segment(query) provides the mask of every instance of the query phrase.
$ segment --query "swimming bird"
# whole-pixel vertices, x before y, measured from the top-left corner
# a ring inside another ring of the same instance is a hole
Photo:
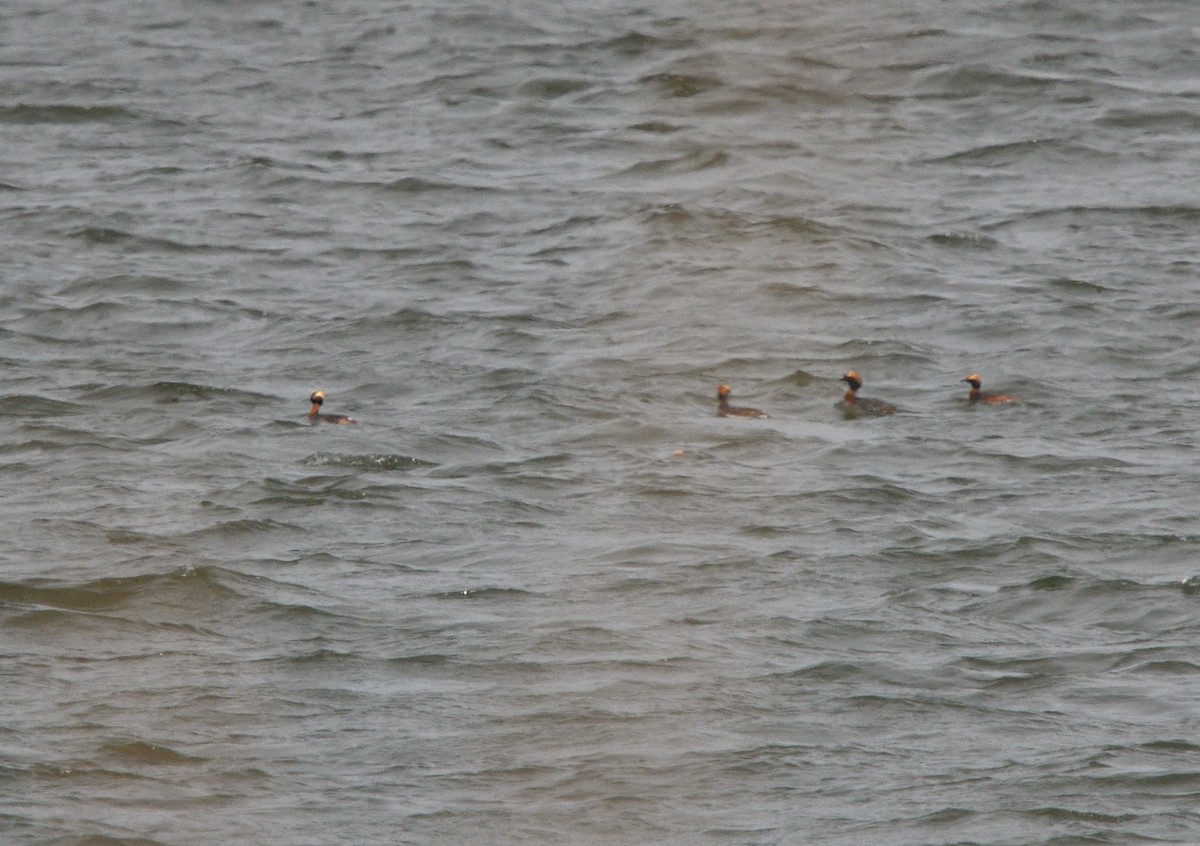
[[[870,398],[861,398],[856,395],[863,383],[861,377],[856,371],[850,370],[840,380],[847,382],[849,388],[843,397],[842,404],[844,410],[882,416],[894,414],[897,410],[895,406],[881,400]]]
[[[722,384],[717,389],[718,406],[717,415],[723,417],[769,418],[768,414],[756,408],[731,406],[728,401],[728,397],[731,391],[728,385]]]
[[[356,424],[358,421],[346,415],[338,414],[323,414],[318,412],[325,400],[325,393],[321,390],[316,390],[310,396],[310,401],[312,406],[307,416],[314,424],[319,423],[342,424]]]
[[[996,393],[985,393],[980,391],[982,382],[980,377],[976,372],[960,381],[970,384],[969,401],[974,402],[981,402],[987,404],[999,404],[1020,403],[1019,399],[1015,396]]]

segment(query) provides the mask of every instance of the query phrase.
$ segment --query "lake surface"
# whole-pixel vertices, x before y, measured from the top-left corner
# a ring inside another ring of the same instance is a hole
[[[0,550],[0,826],[5,844],[200,846],[223,844],[1129,844],[1200,842],[1200,469],[1197,464],[1200,213],[1200,20],[1190,4],[1159,2],[660,2],[102,2],[66,4],[13,0],[0,11],[0,356],[9,390],[0,448],[4,542]],[[839,406],[847,369],[901,411],[888,417],[847,416]],[[974,372],[1023,403],[973,406],[961,379]],[[317,388],[358,426],[309,425],[307,396]],[[717,418],[718,384],[770,419]]]

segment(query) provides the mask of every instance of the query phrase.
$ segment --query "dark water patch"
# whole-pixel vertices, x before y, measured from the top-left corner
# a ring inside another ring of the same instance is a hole
[[[1113,458],[1105,460],[1094,455],[1069,455],[1048,451],[1050,445],[1043,443],[1021,443],[1014,440],[1008,440],[1003,443],[981,441],[963,444],[962,451],[966,455],[988,461],[996,468],[1003,468],[1006,472],[1032,474],[1054,474],[1065,480],[1069,474],[1078,474],[1075,479],[1095,479],[1097,465],[1113,470],[1131,467],[1130,463]],[[1030,402],[1026,401],[1024,409],[1017,405],[982,410],[1004,412],[1009,420],[1013,414],[1028,414]],[[989,474],[994,477],[998,474],[994,468]],[[980,411],[978,407],[970,407],[969,411]],[[1072,448],[1068,444],[1064,449]]]
[[[589,214],[572,214],[533,230],[532,234],[539,235],[571,234],[579,230],[587,230],[604,222],[600,217]]]
[[[111,123],[117,124],[140,121],[142,117],[137,112],[121,106],[65,104],[21,104],[0,107],[0,123],[21,125],[50,123],[55,124]]]
[[[362,665],[362,656],[355,653],[328,648],[320,648],[312,649],[306,648],[302,651],[290,654],[283,658],[268,659],[273,663],[283,663],[290,667],[319,669],[326,667],[336,670]],[[283,615],[292,621],[308,618],[314,609],[305,607],[299,608],[292,607],[286,610]]]
[[[1070,576],[1064,575],[1052,575],[1033,580],[1027,585],[1028,589],[1036,591],[1050,591],[1063,590],[1071,587],[1076,584],[1078,580]]]
[[[249,540],[256,536],[264,537],[289,534],[306,531],[303,527],[271,519],[261,518],[241,518],[221,521],[211,525],[196,529],[183,536],[194,542],[207,539],[214,540]]]
[[[1134,746],[1132,750],[1149,752],[1155,754],[1162,753],[1172,756],[1183,753],[1196,755],[1200,753],[1200,745],[1186,739],[1173,739],[1169,740],[1152,741]]]
[[[500,193],[500,189],[490,185],[460,183],[416,177],[405,177],[382,183],[360,183],[364,187],[381,189],[388,192],[406,195],[444,192],[457,194],[461,192],[477,194],[491,194]]]
[[[329,260],[338,262],[357,261],[365,259],[375,260],[387,265],[401,263],[410,268],[421,263],[419,259],[429,254],[429,248],[424,246],[387,246],[373,247],[340,245],[321,255]],[[471,262],[463,262],[462,267],[471,268]]]
[[[421,436],[415,440],[421,454],[429,456],[428,460],[440,466],[467,460],[480,461],[486,456],[491,457],[507,454],[508,448],[502,444],[481,435],[466,433],[458,433],[441,431],[435,434]],[[431,475],[436,474],[437,470],[432,470]]]
[[[135,30],[141,32],[156,32],[169,30],[184,29],[193,23],[192,19],[187,17],[173,18],[147,21],[143,20],[132,22],[132,25]]]
[[[1193,610],[1180,601],[1173,585],[1146,585],[1125,579],[1073,578],[1050,577],[1037,579],[1027,584],[1004,587],[989,596],[968,604],[966,612],[993,618],[1035,625],[1084,627],[1117,633],[1163,634],[1189,625]]]
[[[1037,820],[1053,823],[1060,822],[1095,824],[1119,824],[1133,821],[1139,819],[1139,815],[1131,814],[1114,815],[1091,811],[1080,811],[1058,807],[1044,807],[1027,810],[1021,813]],[[1105,839],[1094,842],[1111,842]]]
[[[867,365],[876,360],[887,361],[888,370],[893,372],[902,368],[927,369],[937,366],[935,353],[917,339],[881,337],[851,337],[837,344],[832,348],[841,361],[852,362],[863,378],[862,396],[870,395],[868,388],[885,384],[894,379],[887,371],[868,369]],[[897,298],[902,301],[907,301],[911,294],[904,294]]]
[[[1098,776],[1119,783],[1122,775],[1129,775],[1134,778],[1145,777],[1170,780],[1174,774],[1195,763],[1197,751],[1186,741],[1168,740],[1128,745],[1104,744],[1080,762],[1079,770],[1082,776],[1089,781]],[[1185,780],[1191,781],[1191,776],[1185,776]]]
[[[1018,163],[1026,159],[1032,159],[1042,162],[1057,155],[1073,158],[1085,155],[1094,158],[1098,155],[1098,151],[1063,142],[1057,139],[1033,138],[1028,139],[983,145],[926,160],[927,164],[950,164],[958,166],[975,163],[988,165],[992,167]]]
[[[119,638],[134,642],[142,642],[162,634],[144,622],[114,611],[84,611],[25,606],[8,609],[0,599],[0,611],[5,625],[13,630],[26,632],[28,638],[44,643],[49,640],[81,640],[87,644],[87,653],[94,662],[115,656],[107,654],[103,645],[108,638]]]
[[[22,329],[45,336],[59,329],[86,324],[94,331],[96,326],[104,326],[123,321],[127,315],[125,304],[118,301],[106,299],[78,305],[47,307],[26,315],[13,323]]]
[[[1047,279],[1043,283],[1047,289],[1053,292],[1081,296],[1081,297],[1110,296],[1114,293],[1111,288],[1098,282],[1068,277],[1056,277]]]
[[[303,633],[314,629],[330,632],[335,631],[338,627],[352,622],[342,613],[299,601],[287,601],[281,596],[277,598],[268,598],[260,596],[254,603],[246,608],[247,612],[263,619],[295,626],[296,632]],[[287,591],[296,594],[295,590],[276,582],[273,587],[280,593]],[[252,586],[261,592],[272,587],[270,583]],[[272,657],[262,660],[275,660],[274,653]]]
[[[1183,660],[1160,660],[1156,661],[1146,661],[1128,669],[1128,672],[1139,675],[1143,674],[1152,675],[1181,676],[1193,676],[1200,673],[1200,664]]]
[[[247,171],[287,170],[306,171],[317,173],[325,172],[320,167],[313,165],[293,165],[286,161],[265,155],[251,155],[236,161],[237,168]]]
[[[86,612],[108,611],[128,606],[167,587],[178,585],[181,578],[189,578],[189,591],[199,590],[211,599],[226,598],[233,594],[222,586],[211,569],[201,568],[188,574],[152,575],[118,578],[107,578],[71,585],[61,585],[50,579],[38,579],[21,582],[0,583],[0,601],[22,608],[43,607]]]
[[[1109,109],[1093,122],[1098,126],[1135,129],[1139,132],[1183,133],[1185,135],[1200,131],[1200,117],[1192,109],[1169,109],[1165,110],[1142,106],[1137,108],[1122,107]]]
[[[209,255],[217,253],[278,255],[285,251],[283,247],[271,248],[250,246],[247,242],[227,244],[204,242],[187,242],[181,240],[144,235],[111,226],[84,226],[68,231],[67,236],[93,246],[121,247],[142,252],[155,253]]]
[[[26,453],[42,453],[61,463],[72,452],[82,455],[108,453],[113,455],[126,454],[150,447],[158,446],[173,439],[160,435],[145,437],[133,437],[123,433],[99,433],[94,425],[83,428],[71,428],[36,418],[22,422],[22,430],[35,435],[24,441],[8,446],[0,446],[0,454],[5,452]]]
[[[188,177],[192,173],[191,169],[169,165],[163,165],[144,168],[136,172],[131,178],[131,186],[146,185],[146,184],[157,185],[162,178]],[[249,219],[261,219],[261,216],[244,213],[239,214]]]
[[[802,215],[782,215],[765,217],[752,222],[752,232],[763,231],[783,235],[787,237],[800,236],[819,244],[849,237],[847,231],[837,226]]]
[[[566,620],[548,630],[534,633],[532,648],[546,651],[552,655],[576,656],[585,661],[598,663],[613,660],[627,660],[643,654],[640,636],[634,633],[621,631],[600,625],[584,623],[573,623]]]
[[[438,463],[425,461],[415,457],[396,454],[339,454],[319,452],[305,457],[299,462],[305,466],[319,467],[323,466],[342,467],[366,471],[385,472],[405,472],[439,467]]]
[[[85,392],[84,397],[89,400],[102,402],[106,404],[118,402],[134,405],[155,404],[171,405],[181,403],[203,401],[254,406],[275,399],[269,396],[239,389],[186,382],[168,380],[150,383],[113,385],[104,386]]]
[[[714,168],[721,168],[729,163],[729,154],[719,151],[697,151],[670,158],[639,162],[613,175],[615,177],[636,177],[640,179],[649,176],[675,176],[699,172]]]
[[[163,544],[160,539],[147,533],[119,528],[106,530],[104,534],[105,540],[116,546],[142,546],[152,544]]]
[[[91,834],[67,834],[50,841],[43,841],[49,846],[170,846],[169,841],[153,839],[124,833],[119,835]]]
[[[985,225],[985,228],[1002,230],[1017,225],[1023,226],[1032,225],[1068,232],[1076,231],[1086,221],[1114,226],[1125,225],[1135,225],[1139,223],[1168,224],[1181,227],[1194,227],[1200,220],[1200,206],[1181,204],[1148,204],[1144,205],[1072,205],[1042,208],[998,222]]]
[[[942,232],[928,236],[928,240],[935,245],[961,249],[984,250],[994,250],[1000,246],[1000,242],[993,238],[981,233]]]
[[[368,166],[381,162],[386,162],[390,156],[390,153],[370,150],[350,150],[338,148],[336,149],[323,149],[311,151],[311,155],[337,163],[357,163]]]
[[[819,245],[855,237],[844,228],[801,215],[749,215],[728,209],[693,207],[675,204],[654,207],[646,210],[644,220],[656,233],[680,236],[706,234],[713,236],[731,237],[782,236],[790,241],[797,236]],[[650,163],[652,169],[661,163]],[[712,161],[705,157],[704,162]]]
[[[877,684],[883,681],[878,672],[878,668],[870,669],[858,664],[842,661],[823,661],[804,668],[772,674],[771,679],[802,685],[814,684],[818,685],[839,684],[859,685],[864,684]]]
[[[137,740],[120,742],[110,742],[100,746],[99,753],[118,762],[123,766],[145,766],[193,764],[204,762],[206,759],[182,754],[166,746]]]
[[[641,574],[624,576],[614,573],[610,573],[604,583],[595,589],[604,594],[628,594],[633,596],[646,595],[654,593],[671,594],[678,588],[677,581],[673,578],[667,577],[657,578]],[[705,625],[708,621],[702,621],[698,616],[686,618],[680,621],[686,625]],[[625,566],[630,566],[627,561]]]
[[[1190,303],[1163,303],[1155,305],[1148,309],[1148,314],[1164,320],[1176,320],[1188,324],[1193,324],[1200,319],[1200,307]]]
[[[274,478],[264,479],[259,486],[265,494],[252,500],[251,506],[294,506],[313,507],[325,504],[343,503],[373,505],[381,501],[379,495],[388,498],[395,493],[394,489],[365,487],[352,477],[344,476],[317,476],[293,481]],[[221,534],[253,532],[273,532],[285,526],[270,520],[241,520],[219,526]]]
[[[833,299],[825,289],[816,285],[794,282],[769,281],[761,283],[758,290],[765,295],[785,300],[794,299],[812,303],[828,302]]]
[[[386,663],[391,666],[424,668],[441,667],[454,665],[457,660],[454,656],[436,653],[415,653],[407,655],[393,657],[386,659]]]
[[[601,49],[608,50],[623,56],[638,56],[664,46],[664,42],[662,38],[636,31],[631,31],[598,44]]]
[[[988,678],[981,686],[988,694],[1004,696],[1027,696],[1052,689],[1061,688],[1065,675],[1060,668],[1053,667],[1043,671],[1030,670],[1022,671],[1019,667],[1017,672],[1001,672]]]
[[[591,80],[567,77],[545,77],[540,79],[530,80],[521,84],[516,91],[519,96],[553,100],[587,90],[594,84]]]
[[[647,573],[641,568],[654,564],[668,564],[678,561],[681,553],[687,558],[704,554],[705,548],[702,544],[689,544],[681,545],[665,541],[654,540],[643,542],[623,542],[601,551],[590,559],[610,573],[616,568],[625,567],[634,568],[635,578],[647,577]]]
[[[71,236],[95,245],[131,244],[138,241],[139,237],[131,233],[109,227],[92,226],[80,228],[70,232]]]
[[[31,579],[19,582],[0,583],[0,601],[19,608],[49,608],[77,612],[100,613],[122,610],[140,613],[152,608],[205,609],[215,610],[254,595],[261,585],[261,581],[212,565],[191,565],[169,571],[125,577],[109,577],[67,584],[51,579]],[[191,624],[182,621],[178,623],[181,630],[193,631]],[[169,627],[175,627],[175,620],[161,621]]]
[[[830,494],[831,501],[847,506],[863,507],[880,506],[898,506],[904,503],[906,507],[915,507],[915,502],[932,501],[911,488],[876,477],[868,476],[859,476],[855,481],[855,486],[845,488]]]
[[[1086,780],[1101,788],[1119,785],[1123,790],[1145,792],[1149,795],[1187,799],[1193,798],[1200,793],[1200,770],[1177,771],[1173,772],[1154,773],[1124,772],[1092,775]]]
[[[679,125],[660,121],[649,121],[631,125],[629,128],[636,131],[652,134],[670,134],[681,131],[684,127]]]
[[[1067,87],[1068,82],[1035,74],[981,64],[955,64],[939,65],[918,76],[914,96],[921,99],[966,99],[978,97],[994,97],[1006,94],[1019,94],[1023,96],[1049,96],[1054,90]]]
[[[78,403],[54,399],[36,395],[17,394],[5,398],[6,405],[21,415],[33,417],[42,416],[50,416],[54,417],[84,413],[88,410],[86,406]]]
[[[662,72],[645,76],[638,80],[639,85],[650,87],[667,98],[690,98],[719,89],[724,83],[716,76],[675,72]]]
[[[445,600],[481,600],[490,601],[494,600],[509,601],[516,599],[524,599],[531,598],[534,594],[524,589],[492,587],[472,588],[443,592],[434,595],[434,598]]]
[[[703,114],[716,115],[748,115],[761,110],[799,109],[812,108],[834,109],[862,100],[861,95],[850,93],[843,89],[797,83],[793,80],[747,85],[727,85],[722,88],[719,95],[705,100],[700,110]],[[781,148],[794,149],[790,143],[778,142]]]
[[[979,816],[976,812],[964,808],[950,807],[941,809],[921,817],[915,821],[918,825],[949,826],[967,823]]]
[[[562,477],[549,471],[570,466],[574,457],[568,453],[552,453],[543,455],[475,463],[463,463],[439,466],[428,474],[434,478],[459,479],[479,476],[498,477],[517,476],[526,481],[536,478],[547,480]]]
[[[191,283],[181,279],[164,276],[119,274],[103,276],[85,276],[68,283],[58,290],[58,296],[73,297],[102,292],[110,296],[116,292],[123,294],[135,293],[154,296],[164,296],[176,294],[189,288]]]
[[[718,765],[731,775],[738,774],[745,776],[782,771],[796,771],[819,764],[826,754],[819,747],[809,744],[798,744],[776,743],[760,745],[739,750]],[[705,764],[710,767],[715,763],[711,760],[706,760]]]

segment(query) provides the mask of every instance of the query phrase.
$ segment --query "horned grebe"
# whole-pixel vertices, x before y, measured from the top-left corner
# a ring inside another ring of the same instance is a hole
[[[728,401],[730,390],[729,385],[721,384],[717,390],[718,406],[717,415],[724,417],[735,417],[768,418],[768,414],[756,408],[731,406]]]
[[[981,402],[987,404],[1001,404],[1018,403],[1021,401],[1017,397],[1009,395],[993,393],[985,393],[981,392],[981,377],[977,374],[973,374],[960,381],[970,384],[969,400],[972,402]]]
[[[314,424],[318,423],[341,424],[356,424],[358,421],[346,415],[338,414],[323,414],[318,412],[325,399],[325,393],[321,390],[316,390],[310,396],[310,401],[312,406],[307,416]]]
[[[872,398],[861,398],[856,395],[863,383],[861,377],[856,371],[850,370],[840,380],[847,382],[849,388],[843,397],[842,406],[847,412],[858,412],[881,416],[895,413],[896,407],[883,401]]]

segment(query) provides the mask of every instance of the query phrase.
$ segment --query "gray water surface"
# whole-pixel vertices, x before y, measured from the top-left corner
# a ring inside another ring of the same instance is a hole
[[[1189,4],[1100,2],[539,3],[230,2],[50,4],[25,0],[0,8],[0,356],[8,389],[0,448],[4,541],[0,549],[0,831],[6,844],[171,846],[219,844],[1123,844],[1200,842],[1200,554],[1200,474],[1196,462],[1200,127],[1200,20]],[[851,367],[900,414],[848,419],[837,406]],[[1022,404],[973,407],[960,380],[974,371]],[[770,420],[716,418],[715,387],[724,382]],[[310,426],[304,415],[316,387],[359,426]]]

